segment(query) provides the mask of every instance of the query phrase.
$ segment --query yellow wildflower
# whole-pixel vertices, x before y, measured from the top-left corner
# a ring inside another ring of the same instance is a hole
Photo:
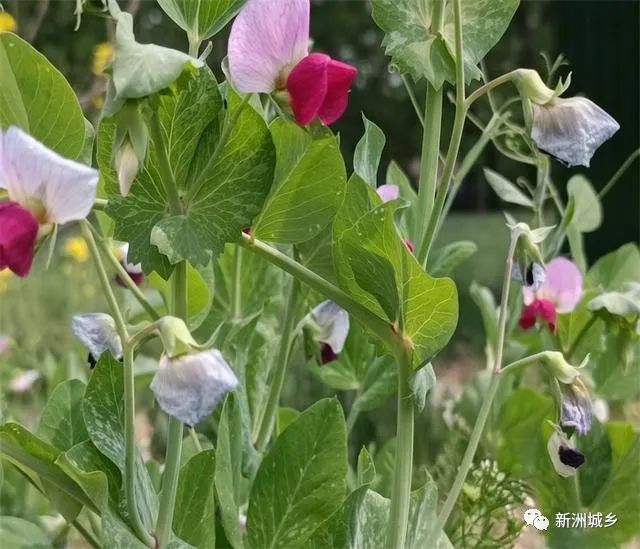
[[[0,270],[0,294],[5,293],[8,289],[10,280],[13,276],[12,272],[8,268],[6,269]]]
[[[0,11],[0,32],[15,32],[17,29],[17,25],[16,21],[10,13]]]
[[[92,71],[94,75],[102,75],[108,64],[109,64],[113,61],[114,55],[114,49],[112,44],[108,42],[103,42],[95,45],[93,58]]]
[[[84,239],[80,237],[74,237],[67,240],[65,244],[64,249],[65,255],[70,257],[78,263],[82,263],[86,262],[89,256],[89,251],[86,243]]]

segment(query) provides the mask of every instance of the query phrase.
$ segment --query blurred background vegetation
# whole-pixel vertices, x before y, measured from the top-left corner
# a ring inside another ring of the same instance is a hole
[[[553,162],[553,178],[561,190],[572,173],[585,173],[597,189],[601,189],[640,142],[640,80],[639,31],[640,3],[633,1],[523,1],[509,30],[487,58],[486,71],[491,78],[517,67],[544,69],[543,51],[552,59],[562,52],[571,64],[560,69],[563,76],[573,70],[571,94],[585,94],[612,115],[621,124],[621,130],[596,153],[590,170],[565,168]],[[29,427],[35,426],[47,389],[64,378],[88,376],[83,352],[71,335],[70,323],[73,313],[106,310],[84,244],[71,229],[61,233],[54,263],[45,273],[45,253],[40,253],[33,275],[24,281],[0,271],[0,383],[4,389],[0,413],[9,414]],[[387,138],[381,173],[392,159],[398,162],[416,184],[422,131],[400,77],[388,69],[389,60],[381,48],[382,33],[371,20],[369,3],[364,0],[320,0],[313,2],[312,27],[315,48],[358,67],[359,75],[347,113],[333,129],[341,134],[341,142],[347,163],[362,132],[361,111],[384,130]],[[498,291],[507,239],[500,203],[484,179],[481,168],[487,165],[511,178],[536,178],[530,167],[507,160],[490,144],[465,180],[441,236],[441,243],[462,239],[475,241],[480,251],[455,273],[461,296],[461,321],[453,342],[439,365],[439,378],[455,393],[482,363],[483,335],[479,314],[467,293],[472,280]],[[79,30],[75,31],[74,0],[5,0],[1,2],[17,23],[17,32],[36,46],[72,83],[89,118],[97,123],[105,80],[100,73],[110,52],[103,44],[112,40],[113,28],[98,0],[88,0]],[[590,262],[625,243],[639,240],[640,181],[637,161],[604,199],[604,225],[585,237]],[[152,0],[119,2],[135,14],[137,40],[186,50],[187,38]],[[330,389],[321,387],[308,372],[301,370],[299,375],[290,376],[285,402],[300,409]],[[392,411],[384,408],[359,423],[358,440],[386,439],[393,430]],[[226,50],[227,30],[215,37],[209,63],[220,78],[219,66]],[[15,379],[33,369],[39,373],[35,391],[22,391]],[[463,153],[473,145],[479,134],[468,121],[462,148]],[[453,109],[448,105],[443,141],[446,147]],[[486,123],[491,113],[476,111]],[[416,87],[418,98],[424,97],[420,83]]]

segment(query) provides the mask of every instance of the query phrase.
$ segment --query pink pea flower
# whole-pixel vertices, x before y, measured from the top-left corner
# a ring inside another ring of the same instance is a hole
[[[583,289],[583,278],[577,266],[571,261],[563,257],[558,257],[549,262],[546,267],[546,276],[543,283],[536,290],[532,287],[523,287],[523,295],[525,307],[519,320],[519,324],[522,329],[528,329],[534,326],[538,320],[546,321],[551,331],[555,331],[558,313],[568,313],[574,310],[582,297]]]
[[[95,200],[98,175],[96,170],[62,157],[16,127],[11,127],[5,132],[0,131],[0,188],[7,191],[9,200],[0,203],[0,270],[7,268],[22,278],[30,272],[37,240],[51,232],[54,226],[85,218],[90,211]]]
[[[376,188],[377,193],[384,203],[394,200],[399,199],[399,186],[392,184],[384,184]]]
[[[324,124],[331,124],[340,118],[347,107],[349,90],[357,74],[357,69],[321,53],[308,54],[310,0],[249,0],[233,23],[230,35],[228,49],[229,67],[232,79],[238,90],[244,93],[261,93],[286,92],[296,120],[300,125],[306,126],[318,117]]]

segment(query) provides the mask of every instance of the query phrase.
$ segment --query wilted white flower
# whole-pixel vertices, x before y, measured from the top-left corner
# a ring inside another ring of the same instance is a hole
[[[93,361],[98,361],[101,355],[108,350],[114,358],[118,359],[122,357],[122,343],[117,331],[114,319],[109,315],[102,313],[89,313],[87,314],[75,315],[72,320],[72,329],[74,334],[88,349]]]
[[[327,300],[315,307],[310,314],[310,324],[314,333],[314,339],[323,344],[321,350],[321,363],[325,364],[337,359],[338,355],[341,353],[348,335],[350,323],[348,313],[333,301]]]
[[[162,357],[159,363],[159,368],[152,381],[150,386],[160,406],[164,412],[188,425],[195,425],[207,418],[226,394],[236,389],[239,383],[233,371],[224,359],[219,350],[213,349],[204,352],[186,354],[172,359],[166,356]]]
[[[561,418],[560,424],[564,427],[575,428],[580,435],[585,435],[590,431],[593,420],[593,414],[591,398],[588,390],[578,376],[573,383],[562,387]]]

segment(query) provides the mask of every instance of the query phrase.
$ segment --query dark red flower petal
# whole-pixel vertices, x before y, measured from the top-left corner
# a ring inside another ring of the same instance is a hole
[[[329,363],[338,359],[338,355],[334,352],[330,345],[326,344],[322,344],[320,355],[321,355],[320,365],[324,365]]]
[[[551,331],[555,333],[557,316],[555,305],[551,301],[543,299],[537,299],[525,307],[520,317],[519,322],[520,327],[525,330],[531,328],[536,324],[537,320],[541,320],[547,322]]]
[[[140,286],[143,282],[145,276],[143,272],[132,272],[126,271],[131,279],[136,285],[136,286]],[[127,286],[123,280],[119,275],[116,275],[115,282],[120,286],[127,289]]]
[[[348,104],[348,95],[352,84],[357,75],[357,69],[350,65],[331,59],[327,68],[327,89],[326,96],[323,103],[318,112],[318,115],[323,122],[328,125],[339,119],[344,113]]]
[[[291,106],[296,120],[300,125],[305,126],[312,122],[318,115],[327,95],[328,87],[328,67],[332,59],[325,54],[313,53],[303,58],[292,70],[288,77],[286,86],[291,98]]]
[[[18,276],[25,277],[31,269],[39,227],[39,223],[32,213],[15,202],[2,202],[0,206],[0,270],[8,268]]]

